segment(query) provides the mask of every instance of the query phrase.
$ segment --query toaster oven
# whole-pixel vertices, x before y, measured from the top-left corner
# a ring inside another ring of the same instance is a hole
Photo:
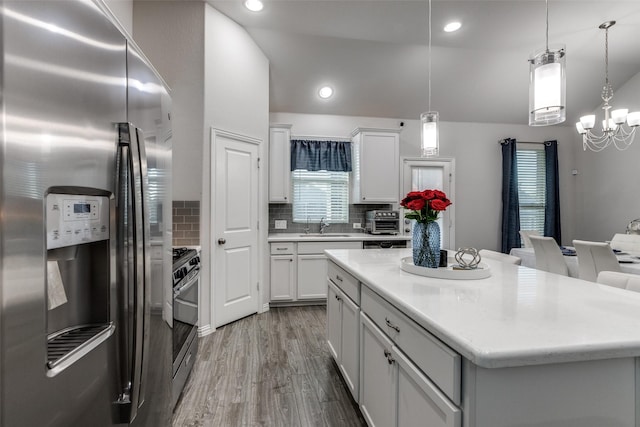
[[[398,234],[400,230],[399,211],[377,210],[366,211],[365,222],[365,232],[372,234]]]

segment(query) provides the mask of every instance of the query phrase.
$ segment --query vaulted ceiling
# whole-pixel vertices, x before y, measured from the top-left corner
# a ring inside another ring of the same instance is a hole
[[[428,4],[426,0],[263,0],[266,8],[260,13],[247,11],[239,0],[208,0],[211,5],[244,27],[270,60],[270,111],[416,119],[428,106]],[[528,119],[528,56],[545,46],[545,2],[541,0],[432,0],[431,108],[439,112],[442,121],[526,124]],[[565,44],[567,51],[567,125],[573,126],[578,117],[598,107],[604,78],[604,31],[597,27],[608,19],[618,21],[609,31],[609,78],[615,90],[640,71],[640,0],[549,0],[549,45]],[[316,93],[322,84],[331,84],[336,94],[329,100],[321,100]],[[464,25],[458,32],[444,33],[444,24],[456,19]]]

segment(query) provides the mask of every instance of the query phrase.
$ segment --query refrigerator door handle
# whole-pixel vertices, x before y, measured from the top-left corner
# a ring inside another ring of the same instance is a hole
[[[136,418],[138,408],[144,403],[146,382],[145,382],[148,360],[150,310],[149,306],[150,292],[150,251],[148,214],[145,199],[147,188],[146,162],[144,143],[138,140],[142,133],[130,123],[118,123],[119,135],[118,181],[116,188],[123,193],[118,195],[120,219],[120,227],[124,227],[122,239],[124,246],[121,250],[125,254],[120,260],[124,271],[119,275],[124,281],[121,321],[121,351],[122,392],[117,401],[119,416],[122,422],[131,422]],[[128,224],[124,224],[125,220],[131,223],[132,229],[128,230]],[[129,290],[132,281],[134,288]],[[133,290],[133,298],[129,297]]]

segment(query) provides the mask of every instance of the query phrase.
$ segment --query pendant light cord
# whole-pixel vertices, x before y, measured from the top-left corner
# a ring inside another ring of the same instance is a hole
[[[545,0],[546,4],[546,52],[549,52],[549,46],[548,42],[549,36],[549,17],[548,4],[548,0]]]
[[[429,0],[428,5],[428,63],[428,111],[431,112],[431,47],[431,0]]]
[[[608,28],[606,28],[605,31],[605,83],[608,87],[609,84],[608,73]]]

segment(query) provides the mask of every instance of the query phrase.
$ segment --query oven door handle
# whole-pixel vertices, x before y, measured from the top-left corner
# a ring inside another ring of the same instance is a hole
[[[181,293],[185,292],[195,284],[199,279],[199,273],[198,273],[184,285],[174,289],[173,296],[174,294],[174,298],[178,297]],[[199,267],[196,267],[197,270],[199,270]]]

